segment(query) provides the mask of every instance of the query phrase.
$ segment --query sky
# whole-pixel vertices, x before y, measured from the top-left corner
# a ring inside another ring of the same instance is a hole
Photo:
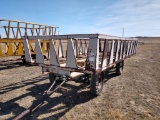
[[[64,34],[79,34],[96,33],[100,33],[109,35],[122,36],[124,29],[124,37],[147,36],[154,36],[152,37],[160,36],[160,0],[0,0],[0,19],[4,19],[19,20],[28,22],[32,22],[49,25],[55,26],[59,27],[56,34]]]

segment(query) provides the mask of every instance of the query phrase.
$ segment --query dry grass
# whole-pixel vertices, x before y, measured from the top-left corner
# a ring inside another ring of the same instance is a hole
[[[107,113],[106,112],[106,117],[104,117],[108,120],[118,120],[116,119],[120,120],[123,120],[124,113],[120,112],[122,111],[118,109],[109,109]]]
[[[80,80],[73,81],[69,81],[46,101],[45,101],[43,105],[29,117],[26,119],[31,120],[40,119],[47,120],[55,120],[57,119],[66,120],[128,120],[136,119],[137,120],[156,120],[160,119],[160,75],[159,73],[160,69],[160,42],[152,43],[147,42],[143,45],[139,45],[137,54],[129,59],[126,60],[125,63],[124,73],[120,76],[115,76],[114,73],[109,73],[108,80],[105,84],[104,89],[102,95],[97,97],[93,97],[89,92],[89,84],[78,81]],[[6,65],[1,65],[0,69],[0,120],[12,118],[17,115],[32,104],[34,100],[39,98],[43,92],[49,85],[48,79],[48,75],[41,75],[41,69],[37,66],[27,67],[22,64],[14,63],[7,64],[10,66],[9,68],[5,62]]]

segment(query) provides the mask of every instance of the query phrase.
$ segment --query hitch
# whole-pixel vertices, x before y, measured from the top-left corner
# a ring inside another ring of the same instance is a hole
[[[55,84],[57,80],[57,79],[52,83],[48,90],[44,92],[42,97],[40,99],[36,100],[37,101],[33,104],[27,109],[20,114],[12,120],[20,120],[27,116],[29,114],[34,111],[43,104],[43,102],[49,98],[49,96],[50,96],[59,88],[66,82],[66,79],[63,78],[62,80],[63,80],[61,83],[52,90],[51,90]]]

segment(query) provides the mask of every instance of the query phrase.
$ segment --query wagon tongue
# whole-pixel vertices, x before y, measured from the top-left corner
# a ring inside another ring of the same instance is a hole
[[[52,83],[48,90],[44,92],[43,96],[39,99],[34,102],[31,106],[16,117],[12,120],[20,120],[28,115],[32,112],[36,110],[39,106],[43,104],[43,100],[44,101],[49,98],[50,94],[51,95],[59,88],[67,81],[65,80],[63,80],[63,81],[52,90],[51,90],[55,84],[56,82],[56,81]]]

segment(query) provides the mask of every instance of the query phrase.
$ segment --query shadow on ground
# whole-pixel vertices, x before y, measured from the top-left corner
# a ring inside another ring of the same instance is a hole
[[[56,91],[56,93],[60,93],[60,96],[55,97],[51,98],[51,97],[45,101],[48,103],[41,106],[41,107],[29,116],[25,118],[27,120],[36,119],[42,114],[53,113],[52,115],[48,117],[48,116],[43,119],[43,120],[54,119],[58,119],[62,117],[65,113],[77,105],[82,104],[86,102],[91,100],[92,99],[96,97],[92,95],[91,95],[89,91],[84,91],[84,89],[89,88],[89,83],[80,81],[78,78],[75,82],[79,82],[80,83],[79,86],[76,86],[67,82],[60,88]],[[26,97],[29,96],[31,96],[35,98],[36,99],[33,103],[38,99],[49,86],[50,85],[49,83],[39,84],[38,83],[39,81],[42,81],[47,79],[48,77],[48,75],[44,75],[31,79],[27,80],[14,84],[13,84],[0,88],[0,94],[8,94],[5,92],[7,92],[21,88],[27,85],[29,85],[37,83],[36,85],[33,86],[27,89],[28,92],[10,100],[3,103],[1,101],[0,105],[0,109],[1,109],[0,115],[4,115],[8,114],[12,112],[16,116],[25,110],[26,108],[19,106],[16,102],[16,101]],[[116,76],[115,73],[110,73],[105,80],[106,83],[110,78],[111,78]],[[58,107],[59,104],[63,104],[63,106],[60,106]],[[56,108],[53,106],[57,106]],[[9,118],[12,119],[14,118]]]
[[[21,62],[20,62],[15,61],[17,62],[13,61],[2,62],[0,60],[0,70],[4,70],[16,68],[25,66],[28,67],[33,66],[33,65]]]

